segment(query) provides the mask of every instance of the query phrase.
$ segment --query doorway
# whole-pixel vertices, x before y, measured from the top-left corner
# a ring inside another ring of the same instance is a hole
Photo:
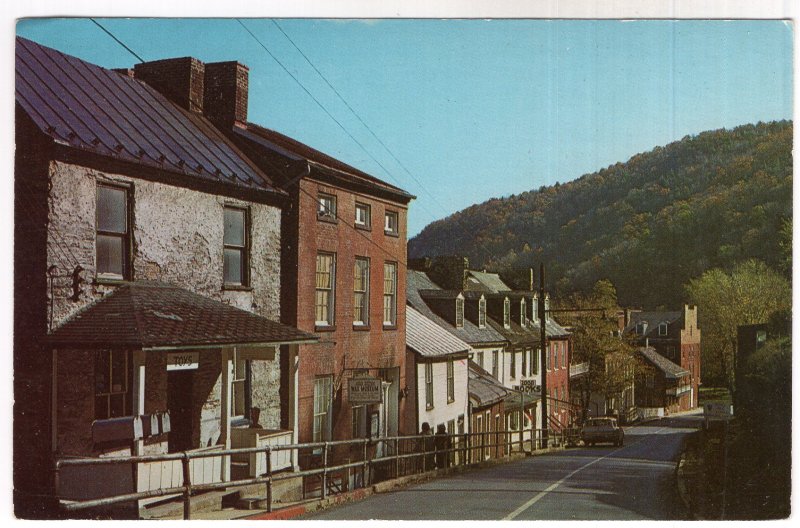
[[[193,448],[192,437],[192,407],[194,380],[194,371],[190,370],[168,372],[167,387],[167,406],[170,416],[170,428],[168,443],[168,452],[174,452],[185,451]]]

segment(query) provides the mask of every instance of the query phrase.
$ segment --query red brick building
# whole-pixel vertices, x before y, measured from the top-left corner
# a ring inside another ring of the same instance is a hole
[[[625,332],[634,336],[638,345],[652,348],[665,359],[679,367],[687,374],[679,376],[680,382],[665,390],[664,408],[672,412],[687,410],[698,406],[699,387],[701,383],[700,370],[701,366],[700,349],[701,332],[697,325],[697,308],[684,305],[683,310],[671,312],[659,312],[625,311]],[[645,393],[639,394],[639,387],[637,384],[637,406]]]
[[[412,404],[408,404],[405,359],[405,339],[407,208],[412,195],[282,134],[246,121],[246,116],[239,115],[230,131],[237,144],[290,195],[291,205],[284,210],[282,221],[282,321],[320,336],[320,344],[314,348],[301,348],[298,366],[298,425],[301,442],[349,439],[369,435],[390,436],[414,432]],[[348,380],[355,375],[381,379],[383,403],[351,405],[348,396]]]

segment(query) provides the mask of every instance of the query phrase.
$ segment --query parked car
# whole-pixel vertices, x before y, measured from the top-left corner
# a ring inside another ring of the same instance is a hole
[[[608,442],[618,446],[623,446],[624,434],[623,430],[619,427],[615,418],[607,417],[601,418],[592,418],[586,421],[581,431],[581,438],[585,445],[594,445],[595,443]]]

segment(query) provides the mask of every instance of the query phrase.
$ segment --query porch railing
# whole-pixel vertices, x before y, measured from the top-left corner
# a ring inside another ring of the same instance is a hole
[[[532,451],[555,445],[564,446],[576,435],[576,430],[548,431],[548,446],[542,445],[543,429],[521,429],[445,435],[418,435],[279,445],[267,445],[249,448],[119,457],[66,458],[57,460],[54,466],[55,493],[62,511],[71,512],[157,498],[166,498],[179,495],[183,497],[183,519],[191,519],[191,496],[196,493],[263,484],[267,512],[274,510],[273,489],[276,482],[299,477],[315,477],[321,480],[321,497],[326,498],[330,493],[329,481],[339,475],[355,476],[353,488],[367,487],[380,481],[449,467],[474,465],[487,460],[506,457],[515,452]],[[161,463],[169,466],[180,464],[182,481],[180,485],[170,485],[132,493],[110,494],[104,497],[85,500],[65,500],[61,493],[60,474],[70,468],[148,464]],[[192,465],[208,457],[249,457],[254,453],[266,464],[264,473],[254,477],[220,482],[197,482],[192,480]],[[273,468],[274,454],[290,450],[318,452],[321,464],[316,468],[278,472]],[[361,453],[357,460],[331,456],[336,450]]]

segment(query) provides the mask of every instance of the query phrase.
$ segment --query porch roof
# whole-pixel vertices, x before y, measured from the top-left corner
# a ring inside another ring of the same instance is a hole
[[[666,379],[674,380],[690,374],[690,372],[679,365],[676,364],[660,354],[653,347],[643,347],[638,349],[639,353],[663,373]]]
[[[176,348],[192,348],[218,346],[271,345],[314,342],[318,340],[316,336],[270,320],[266,318],[203,296],[171,284],[141,281],[123,284],[107,295],[78,312],[44,339],[49,345],[79,348],[139,348],[143,349]]]

